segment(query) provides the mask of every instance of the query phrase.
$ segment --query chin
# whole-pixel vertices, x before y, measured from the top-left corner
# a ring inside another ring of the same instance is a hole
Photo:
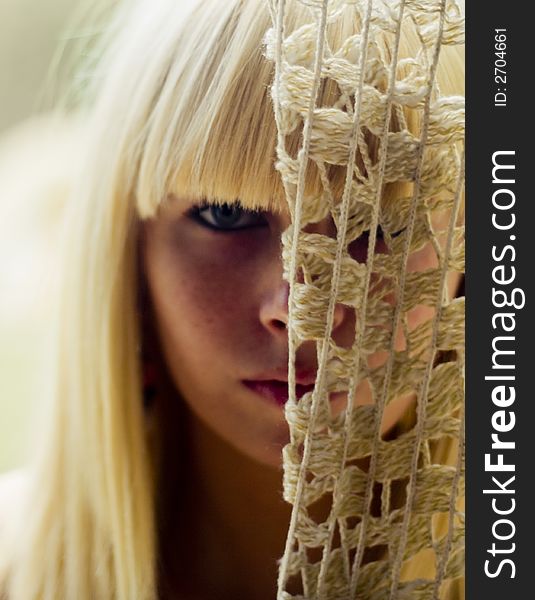
[[[275,431],[272,435],[263,437],[265,441],[261,441],[262,438],[258,438],[238,449],[250,459],[265,466],[278,469],[282,469],[282,452],[285,445],[289,443],[290,439],[288,427],[285,421],[280,429]]]

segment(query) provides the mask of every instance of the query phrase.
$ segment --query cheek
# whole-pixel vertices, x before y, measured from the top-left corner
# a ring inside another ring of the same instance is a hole
[[[440,266],[437,255],[431,244],[427,244],[426,246],[409,257],[407,268],[408,272],[420,272],[431,269],[436,269]],[[423,305],[418,305],[407,314],[409,329],[410,331],[422,323],[433,318],[436,310],[435,306]],[[446,274],[446,291],[449,301],[456,296],[462,277],[461,273],[451,271]]]
[[[438,268],[438,259],[435,251],[431,244],[427,244],[425,247],[409,256],[407,267],[407,272],[421,272],[430,269]],[[435,307],[419,304],[407,313],[408,330],[411,331],[427,320],[432,319],[435,312]]]
[[[236,373],[244,365],[253,364],[262,352],[265,340],[259,317],[259,308],[263,291],[263,273],[269,270],[276,245],[266,238],[267,230],[262,230],[250,235],[206,235],[183,219],[178,223],[156,222],[146,225],[144,241],[144,264],[151,293],[160,338],[168,366],[182,386],[201,387],[206,391],[215,388],[228,374]],[[206,380],[207,364],[210,364],[210,380]]]
[[[427,244],[426,246],[410,255],[407,264],[407,273],[421,272],[438,267],[438,259],[435,251],[431,244]],[[435,307],[430,305],[418,304],[406,313],[406,321],[409,332],[413,330],[423,323],[432,319],[435,313]],[[382,351],[371,355],[369,359],[369,366],[372,368],[377,368],[383,365],[386,361],[388,357],[388,352]],[[406,347],[406,340],[401,323],[396,332],[395,347],[396,351],[403,351]],[[448,283],[449,297],[453,296],[460,280],[460,275],[455,273],[450,273],[448,276]],[[384,296],[384,300],[394,307],[397,302],[397,295],[393,292]]]
[[[209,346],[232,334],[239,322],[239,316],[248,312],[247,302],[251,295],[245,293],[245,282],[238,269],[234,268],[237,256],[230,256],[228,252],[211,252],[209,248],[195,244],[189,244],[187,239],[170,240],[165,236],[149,235],[146,246],[145,263],[155,309],[163,330],[161,335],[165,336],[172,332],[175,343],[182,345]]]
[[[220,266],[202,261],[187,261],[183,255],[179,258],[171,253],[160,257],[157,266],[156,285],[154,291],[163,312],[170,315],[176,327],[194,332],[196,339],[202,340],[204,335],[220,335],[227,329],[229,320],[234,320],[235,315],[242,309],[239,282],[235,281],[231,273],[222,274]]]

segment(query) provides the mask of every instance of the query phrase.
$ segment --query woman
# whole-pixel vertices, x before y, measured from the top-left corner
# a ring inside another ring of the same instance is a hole
[[[273,598],[276,590],[277,560],[282,554],[291,510],[281,496],[281,449],[290,440],[283,408],[288,396],[288,283],[283,277],[280,240],[291,221],[282,184],[274,168],[277,131],[269,89],[273,81],[273,65],[264,55],[264,37],[271,24],[267,3],[261,1],[139,2],[120,8],[106,38],[106,50],[94,75],[94,100],[89,114],[88,139],[79,145],[82,165],[66,209],[64,282],[57,320],[56,374],[48,394],[49,412],[37,458],[27,477],[25,495],[11,521],[2,566],[8,600],[116,598]],[[318,362],[313,343],[299,345],[295,359],[297,399],[313,389]],[[356,314],[341,302],[334,308],[333,337],[341,347],[352,345]],[[386,437],[415,400],[406,394],[386,408],[380,429]],[[453,57],[438,72],[442,91],[458,94],[459,64]],[[327,31],[333,49],[358,24],[349,7],[341,29],[334,26]],[[436,266],[436,254],[428,245],[412,256],[410,270],[419,271]],[[287,28],[297,28],[309,10],[290,2]],[[326,217],[307,231],[336,237],[334,222]],[[364,234],[352,243],[353,258],[365,263],[367,242]],[[410,331],[424,322],[434,312],[427,306],[411,313]],[[341,415],[347,401],[346,393],[332,393],[332,413]],[[376,252],[387,255],[394,235],[379,233]],[[318,189],[321,174],[310,172],[307,181],[307,194]],[[364,384],[357,389],[356,404],[373,401]],[[320,92],[320,105],[329,104],[333,89],[327,84]],[[334,188],[343,186],[342,171],[328,171]],[[297,128],[289,141],[289,153],[297,148],[301,134]],[[449,294],[453,296],[459,276],[450,277]]]

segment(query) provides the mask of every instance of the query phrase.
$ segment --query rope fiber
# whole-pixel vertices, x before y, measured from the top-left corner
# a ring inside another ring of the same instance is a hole
[[[277,162],[293,222],[283,236],[284,273],[289,283],[289,397],[285,411],[290,430],[290,442],[283,450],[285,500],[293,505],[284,554],[279,563],[278,600],[318,599],[407,600],[450,598],[464,567],[464,299],[449,291],[450,274],[464,272],[464,228],[458,224],[463,200],[464,168],[464,97],[442,95],[436,80],[442,47],[464,44],[464,16],[455,0],[283,0],[269,3],[273,26],[265,35],[265,55],[276,67],[271,91],[278,133]],[[318,367],[314,390],[297,400],[295,386],[295,356],[300,345],[308,341],[316,344]],[[355,313],[354,340],[349,347],[336,344],[333,317],[338,303]],[[412,407],[390,433],[382,430],[385,410],[405,397]],[[289,3],[298,4],[310,17],[308,21],[287,32],[286,13]],[[306,231],[308,226],[330,218],[336,227],[336,238]],[[420,270],[410,258],[418,251],[429,251],[435,260]],[[288,153],[286,139],[301,127],[301,144],[295,156]],[[305,178],[315,171],[323,189],[309,194]],[[352,243],[367,239],[365,257],[354,257]],[[326,104],[321,91],[335,83],[338,97]],[[346,39],[331,48],[330,31],[348,31]],[[333,411],[332,395],[346,395],[344,410]],[[416,41],[409,55],[403,42],[409,33]],[[313,507],[328,506],[327,516],[318,520]],[[334,185],[333,172],[341,173],[342,185]],[[370,402],[359,401],[363,390],[369,390]],[[414,321],[418,309],[426,318]],[[344,27],[349,18],[355,27]]]

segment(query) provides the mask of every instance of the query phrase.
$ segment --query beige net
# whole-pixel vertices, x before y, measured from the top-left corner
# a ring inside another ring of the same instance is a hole
[[[456,297],[452,274],[464,271],[463,229],[459,226],[464,176],[464,97],[442,95],[436,79],[442,46],[463,44],[464,21],[461,9],[453,0],[301,0],[311,19],[288,32],[285,0],[269,2],[274,26],[266,35],[266,56],[276,64],[272,94],[278,130],[277,158],[293,223],[283,235],[285,277],[290,283],[289,314],[289,400],[285,408],[292,441],[284,448],[284,498],[293,505],[285,551],[279,565],[278,599],[416,599],[449,597],[464,567],[463,468],[464,298]],[[300,345],[311,340],[316,344],[318,369],[314,391],[296,399],[295,356]],[[337,344],[333,331],[337,303],[354,312],[354,338],[348,345]],[[385,432],[384,415],[404,399],[407,407],[402,422]],[[335,238],[315,231],[312,225],[331,218],[336,228]],[[329,46],[329,30],[354,31],[336,48]],[[312,194],[305,183],[313,171],[321,182],[321,192]],[[327,105],[317,102],[328,85],[336,94]],[[301,130],[298,152],[289,150],[287,140]],[[421,253],[434,257],[424,266],[413,258]],[[415,51],[408,54],[405,40],[412,35]],[[366,240],[364,253],[355,253],[355,244]],[[343,410],[335,410],[334,398],[344,398]],[[338,186],[333,173],[344,170]]]

